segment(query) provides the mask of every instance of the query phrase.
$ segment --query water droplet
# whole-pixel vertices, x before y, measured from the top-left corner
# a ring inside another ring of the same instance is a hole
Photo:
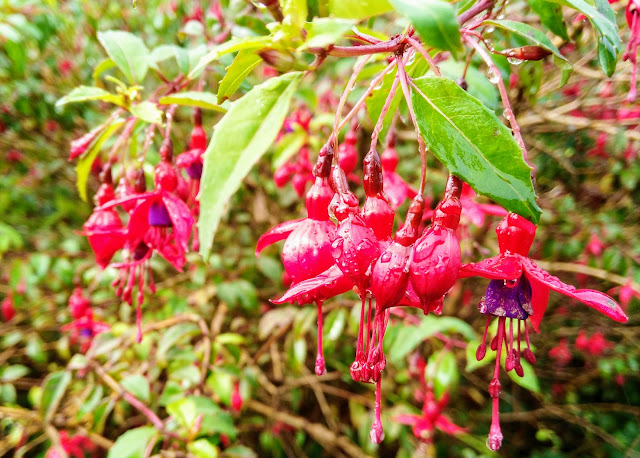
[[[500,75],[497,71],[495,71],[493,67],[490,67],[487,74],[489,81],[493,84],[497,84],[499,81],[501,76]]]
[[[503,14],[501,14],[496,17],[497,20],[501,20],[505,18],[505,15]],[[505,4],[507,3],[506,1]]]
[[[406,65],[411,65],[415,60],[416,55],[414,51],[409,57]]]
[[[513,113],[512,110],[508,109],[505,109],[503,112],[503,114],[504,118],[510,121],[511,121],[513,117]]]
[[[381,82],[376,86],[375,86],[373,90],[376,91],[380,90],[381,88],[382,90],[383,84],[382,79]]]
[[[389,252],[385,252],[381,257],[381,262],[386,263],[390,261],[392,257],[392,254]]]
[[[516,279],[514,280],[504,280],[503,283],[505,287],[511,288],[515,287],[518,283],[518,280]]]
[[[494,26],[490,26],[485,29],[486,34],[487,33],[493,33],[495,29],[495,27]]]
[[[495,50],[493,41],[489,39],[485,39],[484,42],[488,49],[492,52]]]
[[[519,65],[524,62],[523,61],[523,60],[512,56],[508,56],[510,57],[507,57],[508,62],[512,64],[513,65]]]

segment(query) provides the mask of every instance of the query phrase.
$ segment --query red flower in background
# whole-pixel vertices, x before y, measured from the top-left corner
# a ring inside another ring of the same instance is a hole
[[[412,426],[413,434],[419,439],[427,443],[432,443],[435,430],[437,429],[449,435],[454,435],[466,433],[467,429],[454,424],[443,412],[449,400],[449,393],[444,393],[439,400],[436,400],[432,389],[427,388],[426,392],[424,396],[424,401],[421,415],[407,414],[402,414],[392,418],[399,423]]]

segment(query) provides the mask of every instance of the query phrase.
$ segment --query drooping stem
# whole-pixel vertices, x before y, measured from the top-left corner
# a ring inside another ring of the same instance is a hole
[[[356,103],[351,110],[344,118],[335,131],[338,132],[342,130],[342,129],[350,120],[360,109],[364,104],[369,96],[382,80],[384,77],[396,64],[395,60],[391,63],[371,81],[370,85],[361,97]]]
[[[372,133],[370,150],[375,150],[380,132],[383,127],[384,120],[395,95],[398,86],[399,80],[399,73],[397,73],[395,77],[386,99],[381,111],[380,115],[377,121]]]
[[[418,140],[419,150],[421,161],[421,174],[419,190],[419,195],[423,195],[426,181],[427,164],[426,157],[426,147],[418,126],[417,120],[411,99],[411,95],[408,86],[410,82],[409,78],[404,67],[404,63],[401,58],[396,58],[398,66],[398,72],[400,79],[400,84],[409,109],[410,116],[414,125]]]
[[[480,45],[480,44],[468,36],[464,36],[464,40],[478,52],[489,68],[490,72],[497,76],[498,79],[497,84],[504,107],[504,115],[508,120],[512,130],[515,139],[519,147],[521,148],[523,157],[525,161],[533,171],[534,167],[528,157],[528,153],[518,125],[509,100],[507,90],[500,74],[499,70],[492,60],[487,52]]]
[[[420,53],[427,62],[430,68],[436,76],[441,77],[441,74],[439,69],[432,58],[419,41],[409,36],[407,39],[409,43],[416,51]]]
[[[335,149],[334,158],[334,163],[338,165],[338,157],[337,138],[339,131],[339,122],[342,111],[347,99],[355,84],[357,77],[372,55],[368,55],[358,61],[354,67],[353,72],[339,101],[334,120],[333,131],[328,143],[332,143]]]

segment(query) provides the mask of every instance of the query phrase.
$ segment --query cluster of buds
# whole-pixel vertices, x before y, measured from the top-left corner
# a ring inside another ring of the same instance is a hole
[[[160,148],[160,161],[155,167],[153,176],[154,190],[147,191],[145,174],[141,167],[128,168],[126,163],[116,185],[112,176],[111,165],[118,160],[114,153],[102,168],[100,175],[102,183],[95,197],[96,203],[93,213],[84,225],[83,235],[87,236],[90,245],[95,254],[97,264],[104,269],[109,265],[120,270],[113,284],[119,297],[132,306],[134,299],[134,290],[136,286],[138,341],[141,341],[141,305],[144,299],[144,290],[148,277],[149,289],[155,293],[155,286],[149,261],[155,251],[179,271],[183,270],[191,239],[193,250],[197,250],[197,235],[195,222],[199,214],[198,194],[203,166],[202,157],[206,149],[207,139],[203,129],[200,110],[195,109],[194,126],[186,151],[173,160],[173,146],[168,133]],[[93,131],[72,144],[72,158],[84,154],[96,135]],[[125,128],[116,145],[126,141],[131,134],[136,118],[131,118],[125,122]],[[111,263],[116,252],[122,252],[122,262]]]

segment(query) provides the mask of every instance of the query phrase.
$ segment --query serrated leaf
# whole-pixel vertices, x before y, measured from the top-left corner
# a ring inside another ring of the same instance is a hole
[[[360,20],[386,13],[392,10],[392,7],[387,0],[329,0],[329,9],[330,15],[339,18]]]
[[[297,50],[303,50],[311,48],[323,48],[335,43],[354,27],[354,22],[350,20],[334,18],[314,18],[312,22],[307,22],[305,26],[306,34],[305,42]]]
[[[164,105],[169,105],[173,104],[185,106],[192,106],[209,109],[225,113],[226,109],[218,105],[216,96],[213,94],[208,92],[186,91],[165,96],[159,99],[159,104]]]
[[[262,58],[253,52],[245,50],[239,51],[232,64],[226,68],[227,72],[219,84],[217,96],[217,104],[221,103],[233,95],[246,77],[258,65],[262,62]]]
[[[39,410],[44,422],[48,423],[55,412],[71,380],[71,373],[66,371],[58,371],[50,374],[46,377],[43,383],[42,395]]]
[[[615,21],[615,14],[608,2],[597,1],[597,9],[583,0],[548,0],[554,3],[571,7],[580,12],[587,17],[596,30],[598,38],[598,54],[601,65],[606,75],[611,77],[615,69],[618,54],[622,48],[617,25]]]
[[[124,122],[124,119],[117,118],[112,123],[107,126],[84,154],[80,158],[76,167],[76,185],[80,196],[83,201],[87,201],[86,185],[91,168],[92,165],[102,146],[116,131]]]
[[[125,378],[121,381],[121,385],[138,399],[146,403],[150,402],[150,389],[148,380],[143,376],[138,374],[134,374]]]
[[[568,60],[562,55],[558,49],[544,33],[527,24],[508,20],[488,20],[483,23],[504,29],[528,39],[537,45],[553,54],[554,58],[554,62],[561,70],[562,74],[560,86],[563,86],[567,81],[572,71],[572,67]]]
[[[200,58],[199,62],[191,71],[188,76],[189,79],[193,79],[198,76],[203,69],[212,62],[216,60],[221,56],[226,54],[243,50],[257,50],[269,46],[271,39],[270,37],[260,36],[262,37],[248,37],[230,40],[222,44],[217,46]]]
[[[144,426],[128,430],[120,436],[119,436],[109,451],[107,458],[142,458],[152,439],[157,436],[157,432],[155,428],[151,426]]]
[[[395,10],[409,19],[422,39],[423,43],[428,47],[451,51],[455,55],[462,51],[462,47],[456,10],[454,6],[444,0],[389,0]]]
[[[80,86],[75,88],[68,94],[59,99],[56,103],[56,106],[61,106],[66,104],[94,100],[100,100],[110,102],[118,105],[122,105],[122,97],[112,94],[109,92],[98,87],[86,86]]]
[[[97,34],[98,39],[111,59],[127,78],[131,84],[137,84],[143,81],[148,69],[148,61],[149,51],[140,38],[128,32],[122,31],[104,31]]]
[[[200,193],[201,214],[198,225],[200,240],[200,254],[207,260],[209,256],[214,235],[226,205],[252,167],[267,150],[276,137],[288,111],[291,99],[303,74],[296,72],[273,78],[255,87],[244,96],[233,103],[229,110],[216,126],[212,139],[204,155],[204,165]]]
[[[130,107],[130,111],[132,115],[143,121],[147,122],[151,124],[162,124],[162,111],[157,108],[156,104],[148,101],[144,101]]]
[[[428,147],[441,162],[453,173],[468,183],[476,192],[486,195],[508,210],[530,219],[537,224],[541,214],[531,180],[531,171],[522,156],[522,151],[514,139],[510,130],[489,110],[479,101],[447,78],[425,77],[414,80],[417,89],[413,87],[412,100],[420,131]]]
[[[546,0],[527,0],[532,11],[538,15],[542,24],[548,28],[551,32],[569,42],[570,39],[567,32],[566,27],[562,13],[562,9],[560,5],[552,3]]]

